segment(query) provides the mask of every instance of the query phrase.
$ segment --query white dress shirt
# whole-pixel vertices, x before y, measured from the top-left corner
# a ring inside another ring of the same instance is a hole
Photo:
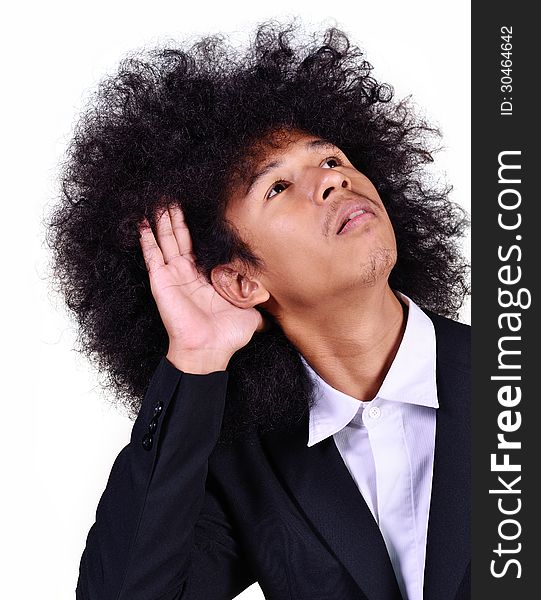
[[[323,380],[301,355],[302,360],[316,384],[317,399],[310,413],[308,446],[312,446],[331,435],[351,475],[358,487],[382,533],[402,595],[405,600],[422,600],[428,520],[432,482],[436,419],[438,404],[436,382],[436,339],[432,321],[412,300],[399,292],[395,292],[409,308],[404,334],[395,358],[376,396],[366,401],[354,398],[336,389]],[[359,556],[359,560],[370,561],[370,557]]]

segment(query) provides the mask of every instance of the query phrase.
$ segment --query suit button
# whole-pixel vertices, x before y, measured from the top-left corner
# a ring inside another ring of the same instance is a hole
[[[143,438],[142,443],[143,448],[148,451],[150,451],[152,447],[153,439],[151,434],[147,433]]]
[[[153,434],[156,431],[158,422],[158,416],[154,416],[151,420],[148,427],[149,433]]]
[[[154,410],[154,416],[158,416],[161,414],[163,407],[163,403],[160,401],[155,405]]]

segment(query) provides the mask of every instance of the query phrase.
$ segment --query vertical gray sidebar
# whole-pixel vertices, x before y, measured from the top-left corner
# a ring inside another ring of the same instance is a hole
[[[540,597],[537,579],[541,577],[539,561],[541,494],[541,421],[540,417],[541,339],[539,324],[539,278],[541,271],[541,232],[538,206],[541,201],[539,179],[541,174],[539,72],[541,32],[532,5],[521,1],[482,3],[477,1],[472,8],[472,260],[473,440],[473,480],[472,599],[519,600]]]

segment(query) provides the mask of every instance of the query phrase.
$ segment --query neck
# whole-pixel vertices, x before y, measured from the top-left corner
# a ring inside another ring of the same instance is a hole
[[[325,381],[338,390],[360,400],[370,400],[375,397],[395,357],[404,333],[407,318],[401,302],[386,282],[384,287],[362,288],[362,295],[346,298],[342,296],[333,304],[332,300],[310,310],[290,313],[279,321],[284,332],[309,364]]]

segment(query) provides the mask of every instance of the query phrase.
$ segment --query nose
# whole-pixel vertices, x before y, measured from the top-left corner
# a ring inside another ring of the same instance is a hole
[[[325,169],[324,175],[319,178],[317,185],[318,187],[316,191],[315,198],[316,202],[326,202],[333,191],[345,188],[351,190],[351,181],[347,176],[335,169]]]

